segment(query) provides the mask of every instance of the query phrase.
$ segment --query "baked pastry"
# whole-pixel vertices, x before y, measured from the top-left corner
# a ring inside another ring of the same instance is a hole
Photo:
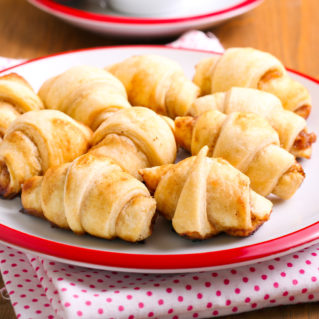
[[[312,145],[316,140],[316,134],[308,132],[307,125],[305,119],[293,112],[283,109],[281,102],[277,97],[272,94],[258,90],[249,88],[242,88],[234,87],[226,92],[219,92],[211,95],[207,95],[196,99],[191,108],[190,115],[197,116],[206,111],[211,110],[217,110],[227,114],[234,112],[250,112],[255,113],[267,119],[270,124],[278,133],[281,147],[292,153],[296,157],[310,158],[312,151]]]
[[[0,195],[7,197],[11,197],[20,192],[22,184],[29,178],[36,175],[42,175],[50,167],[71,161],[75,158],[87,151],[91,135],[91,130],[82,124],[77,122],[65,114],[55,110],[41,110],[39,111],[30,111],[18,117],[9,127],[0,146]]]
[[[172,221],[173,228],[180,235],[193,239],[204,239],[223,232],[236,236],[247,236],[253,232],[270,217],[272,206],[270,201],[251,190],[249,178],[240,172],[222,158],[207,158],[208,147],[204,146],[197,156],[189,157],[175,164],[143,169],[139,171],[149,188],[156,191],[154,195],[157,205],[157,210],[166,218]]]
[[[102,155],[88,153],[79,157],[72,162],[50,168],[43,176],[35,176],[25,182],[22,189],[22,203],[25,212],[45,218],[58,227],[69,229],[78,234],[88,233],[94,236],[109,239],[119,237],[127,241],[134,242],[143,240],[151,234],[153,221],[155,217],[156,203],[149,193],[145,185],[124,171],[112,160]]]
[[[90,152],[103,154],[111,158],[125,170],[135,177],[139,179],[138,169],[166,164],[174,162],[176,157],[176,142],[168,119],[164,119],[153,111],[143,107],[134,107],[132,108],[124,109],[109,116],[93,134],[92,143],[93,146]]]
[[[15,73],[11,73],[0,77],[0,142],[3,137],[6,131],[9,126],[19,115],[29,111],[43,109],[43,105],[40,99],[33,90],[29,83],[22,77]]]
[[[286,199],[290,198],[300,186],[305,176],[302,168],[300,164],[296,162],[295,157],[280,146],[279,138],[277,133],[265,119],[253,113],[237,112],[226,115],[216,110],[212,110],[201,114],[198,118],[188,117],[179,117],[175,119],[175,134],[177,142],[185,149],[196,155],[204,145],[208,145],[209,149],[209,156],[223,158],[250,178],[252,189],[261,195],[266,196],[271,193],[276,195],[281,198]]]
[[[39,96],[43,101],[46,108],[59,110],[67,114],[76,120],[85,124],[94,130],[99,126],[102,121],[112,113],[120,109],[130,107],[125,89],[121,82],[110,73],[102,69],[91,66],[77,66],[69,69],[63,73],[51,78],[44,82],[39,91]]]
[[[197,65],[195,75],[193,80],[201,89],[201,94],[206,95],[211,93],[222,92],[226,91],[233,87],[248,87],[262,90],[276,95],[281,101],[284,108],[295,112],[302,117],[307,118],[311,111],[311,101],[309,93],[305,87],[300,83],[291,78],[287,73],[281,62],[271,54],[251,48],[231,48],[226,50],[222,56],[212,56],[203,60]]]
[[[142,106],[150,108],[157,113],[171,117],[181,116],[186,115],[191,104],[199,94],[199,88],[184,76],[184,71],[176,62],[165,57],[154,55],[141,55],[139,56],[132,56],[121,62],[107,67],[107,70],[117,77],[124,85],[126,89],[130,103],[135,106]]]

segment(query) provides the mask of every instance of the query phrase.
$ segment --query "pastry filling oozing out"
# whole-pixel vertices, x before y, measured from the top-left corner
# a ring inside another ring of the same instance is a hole
[[[308,148],[311,147],[312,143],[316,142],[316,137],[315,133],[312,132],[308,133],[304,128],[298,135],[293,145],[293,149],[298,150],[303,150]]]

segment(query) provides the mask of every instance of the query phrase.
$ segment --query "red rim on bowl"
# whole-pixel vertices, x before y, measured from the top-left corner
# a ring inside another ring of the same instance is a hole
[[[103,22],[123,24],[166,24],[188,22],[203,19],[214,17],[218,17],[232,12],[245,9],[247,7],[251,7],[258,6],[256,5],[264,0],[244,0],[238,4],[219,11],[214,11],[204,14],[185,17],[173,18],[155,18],[157,19],[146,18],[130,17],[116,16],[104,14],[99,14],[73,8],[56,2],[51,0],[28,0],[33,4],[47,10],[52,11],[58,14],[62,14],[67,16],[99,22]]]
[[[181,254],[133,254],[99,250],[70,245],[57,242],[32,235],[12,228],[0,223],[0,240],[19,247],[43,254],[76,262],[94,265],[122,268],[159,270],[158,269],[184,270],[197,268],[220,267],[235,264],[253,261],[289,251],[295,248],[312,243],[319,239],[319,222],[314,223],[301,229],[280,237],[258,243],[240,247],[223,250],[199,253]],[[46,56],[27,61],[1,71],[0,74],[4,72],[20,66],[56,56],[71,54],[84,51],[103,50],[119,48],[157,48],[171,50],[176,50],[202,52],[209,53],[208,51],[187,49],[171,48],[167,46],[153,45],[133,45],[131,46],[121,46],[103,47],[70,51]],[[288,70],[317,84],[319,84],[318,80],[293,70]],[[215,52],[210,53],[219,54]]]

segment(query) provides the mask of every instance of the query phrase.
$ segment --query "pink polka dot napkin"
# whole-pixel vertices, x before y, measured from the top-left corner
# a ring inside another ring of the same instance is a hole
[[[7,291],[18,318],[25,319],[77,319],[112,318],[116,319],[163,318],[177,319],[208,318],[248,311],[266,307],[319,300],[319,244],[289,255],[253,265],[223,270],[197,273],[164,275],[156,274],[140,274],[105,271],[79,267],[56,262],[31,254],[26,254],[13,248],[0,245],[0,267]],[[169,45],[176,47],[195,48],[222,52],[223,48],[216,37],[197,31],[190,31]],[[0,57],[0,67],[7,67],[17,62]]]
[[[43,319],[61,318],[65,319],[82,318],[90,319],[99,318],[129,319],[148,318],[169,318],[173,319],[204,318],[249,311],[261,308],[279,305],[315,301],[319,299],[319,244],[290,255],[262,263],[230,269],[197,273],[164,275],[156,274],[137,274],[106,271],[83,268],[56,262],[29,254],[25,254],[9,247],[3,247],[0,251],[1,270],[5,282],[6,288],[18,318]]]

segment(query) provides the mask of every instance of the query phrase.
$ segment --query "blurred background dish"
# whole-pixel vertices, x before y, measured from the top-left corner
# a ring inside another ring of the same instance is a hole
[[[173,0],[175,1],[167,0],[133,0],[135,1],[127,0],[101,0],[108,4],[109,8],[117,12],[122,13],[126,15],[144,17],[164,17],[168,15],[174,14],[174,12],[179,12],[179,13],[188,11],[188,7],[192,4],[191,0]]]
[[[175,2],[168,10],[159,10],[153,11],[146,8],[137,15],[139,8],[127,8],[123,14],[123,0],[86,0],[28,0],[31,4],[44,11],[80,27],[96,32],[104,34],[126,36],[168,36],[177,35],[189,29],[196,28],[206,28],[249,11],[258,5],[264,0],[227,0],[219,1],[203,0],[191,1],[187,0]],[[121,9],[121,12],[113,10],[111,7]]]

